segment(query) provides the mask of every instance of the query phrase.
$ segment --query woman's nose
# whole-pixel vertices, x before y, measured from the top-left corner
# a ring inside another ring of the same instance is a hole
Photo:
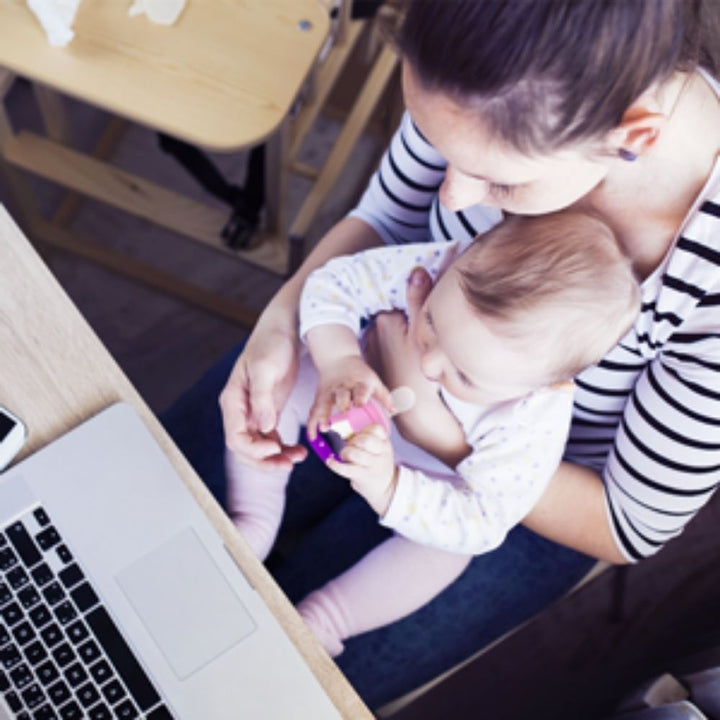
[[[456,171],[452,167],[448,167],[442,184],[439,190],[439,200],[445,208],[453,212],[457,212],[479,203],[486,201],[487,191],[487,183],[482,180],[468,177]]]

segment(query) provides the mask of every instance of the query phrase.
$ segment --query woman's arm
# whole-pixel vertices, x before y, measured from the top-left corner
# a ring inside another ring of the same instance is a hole
[[[620,552],[611,533],[603,483],[599,475],[588,468],[562,462],[539,501],[523,521],[523,525],[540,535],[563,545],[614,564],[624,564],[629,562]]]

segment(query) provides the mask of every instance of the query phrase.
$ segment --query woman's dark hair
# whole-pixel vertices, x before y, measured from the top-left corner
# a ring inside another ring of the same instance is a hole
[[[481,112],[491,131],[515,148],[528,152],[547,152],[575,141],[598,137],[617,125],[629,106],[655,82],[666,80],[675,70],[691,70],[700,65],[717,75],[720,46],[720,0],[408,0],[404,18],[397,34],[397,45],[425,89],[443,92]]]

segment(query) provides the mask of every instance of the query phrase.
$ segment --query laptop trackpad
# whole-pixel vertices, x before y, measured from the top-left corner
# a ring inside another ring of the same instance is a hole
[[[125,594],[178,677],[184,679],[251,633],[255,628],[255,624],[192,528],[187,528],[118,574],[117,579]]]

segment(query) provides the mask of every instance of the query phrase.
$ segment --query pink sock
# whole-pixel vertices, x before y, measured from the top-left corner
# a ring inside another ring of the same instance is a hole
[[[345,572],[305,598],[298,606],[299,613],[331,656],[338,656],[345,649],[341,640],[388,624],[408,615],[428,602],[457,578],[467,566],[471,558],[423,546],[399,536],[394,536],[377,547]]]
[[[259,559],[264,560],[274,544],[284,511],[285,499],[285,490],[289,475],[287,471],[277,472],[265,472],[236,462],[230,452],[226,451],[225,461],[227,485],[226,505],[228,513],[240,533],[250,546]]]

